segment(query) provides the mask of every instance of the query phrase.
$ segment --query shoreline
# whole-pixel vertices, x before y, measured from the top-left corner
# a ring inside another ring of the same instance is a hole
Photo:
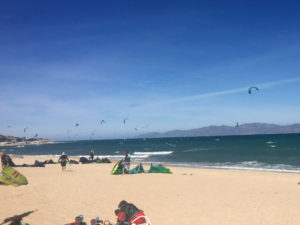
[[[131,160],[131,164],[133,165],[137,165],[141,163],[145,165],[150,165],[151,163],[158,164],[162,164],[165,166],[169,167],[182,168],[201,169],[205,170],[238,171],[256,172],[269,173],[273,173],[294,174],[300,174],[300,169],[298,170],[289,169],[291,170],[286,169],[282,169],[262,168],[244,167],[224,166],[208,166],[202,165],[196,164],[198,165],[193,165],[186,163],[163,162],[159,161],[143,161]],[[56,159],[57,161],[60,156],[61,155],[20,155],[8,154],[12,159],[17,158],[21,159],[32,158],[39,161],[38,159],[41,158],[43,159],[42,162],[46,161],[44,160],[49,160],[51,157]],[[84,157],[89,158],[88,155],[82,155],[78,156],[69,156],[68,155],[69,159],[73,159],[79,161],[79,157]],[[121,159],[112,159],[108,157],[99,157],[100,159],[107,158],[110,160],[112,165],[113,165],[119,161]]]

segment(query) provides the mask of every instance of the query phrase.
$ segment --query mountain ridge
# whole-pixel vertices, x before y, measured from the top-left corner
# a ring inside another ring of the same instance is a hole
[[[241,135],[248,135],[271,134],[281,134],[296,133],[300,133],[300,123],[293,124],[289,125],[281,125],[265,123],[246,123],[237,126],[233,126],[221,125],[220,126],[212,125],[204,127],[185,130],[176,129],[161,133],[159,132],[151,132],[139,135],[137,138],[150,138],[173,137],[185,137],[190,136],[188,137],[207,136],[218,136]]]

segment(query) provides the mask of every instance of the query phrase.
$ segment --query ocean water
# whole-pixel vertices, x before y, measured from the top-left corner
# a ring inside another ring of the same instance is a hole
[[[146,139],[104,140],[75,141],[73,142],[61,142],[53,144],[39,145],[29,145],[22,147],[15,146],[5,147],[0,147],[1,150],[9,154],[22,155],[48,155],[49,159],[53,155],[59,155],[63,152],[70,156],[87,156],[92,148],[95,152],[95,155],[101,157],[107,157],[111,159],[120,159],[124,157],[125,150],[127,149],[131,152],[132,161],[162,163],[166,165],[174,165],[190,167],[212,168],[223,169],[256,170],[284,172],[300,173],[300,134],[283,134],[281,135],[260,135],[238,136],[201,137],[168,138]]]

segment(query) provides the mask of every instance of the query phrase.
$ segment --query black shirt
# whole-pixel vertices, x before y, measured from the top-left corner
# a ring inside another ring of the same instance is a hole
[[[66,162],[68,160],[69,161],[68,157],[65,155],[61,155],[59,159],[59,161],[64,162]]]
[[[3,165],[7,165],[11,160],[9,156],[5,154],[1,157],[2,166]]]

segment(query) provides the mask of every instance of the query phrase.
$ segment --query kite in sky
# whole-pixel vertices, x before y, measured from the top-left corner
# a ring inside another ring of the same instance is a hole
[[[252,94],[252,90],[255,89],[257,92],[259,89],[260,88],[256,87],[253,86],[249,88],[248,91],[249,94]]]

